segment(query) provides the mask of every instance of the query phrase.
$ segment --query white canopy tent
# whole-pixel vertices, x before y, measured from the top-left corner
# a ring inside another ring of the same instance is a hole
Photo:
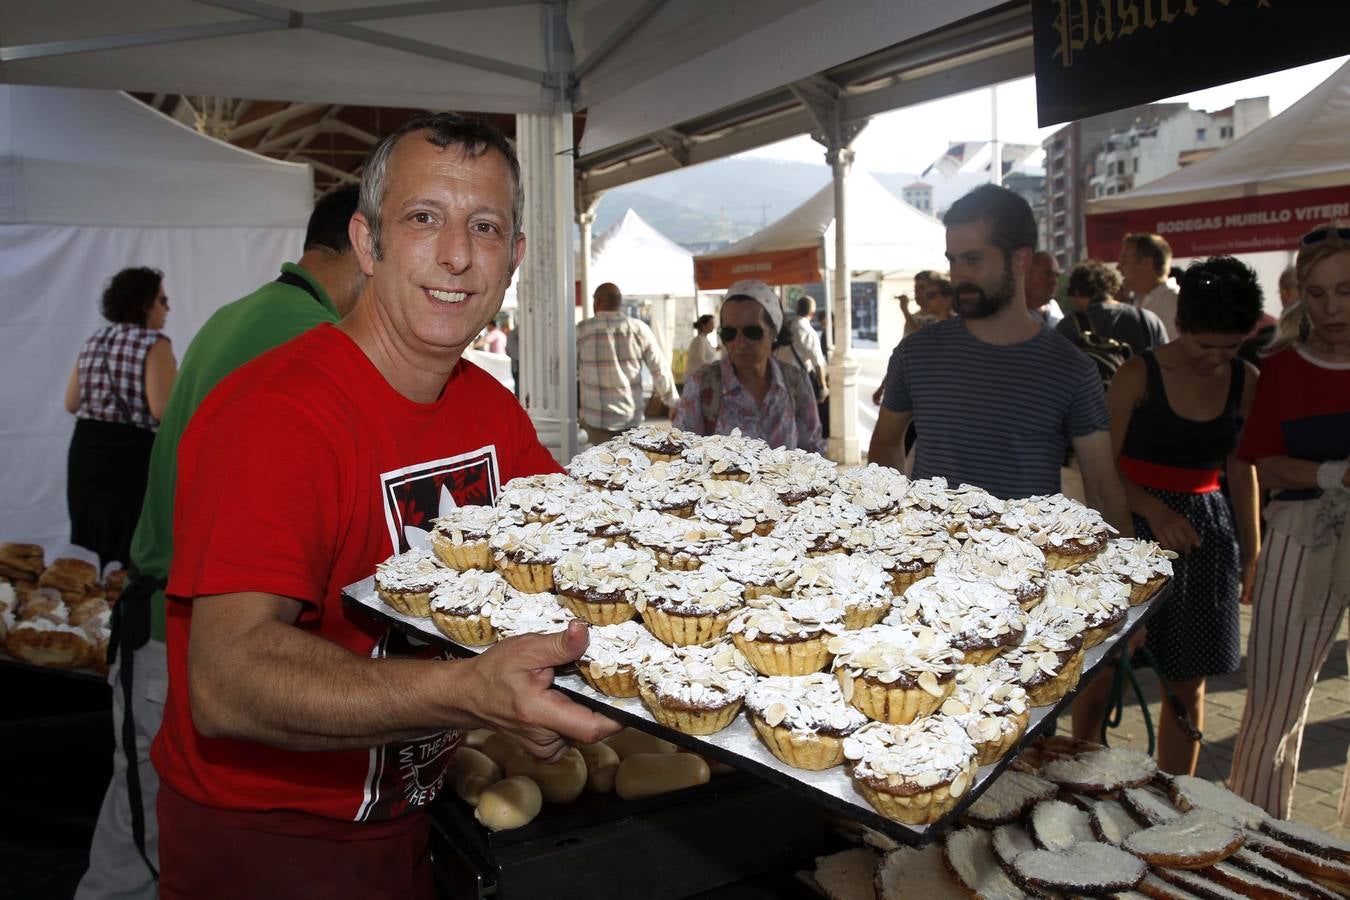
[[[200,135],[121,93],[57,88],[0,86],[0,287],[0,318],[5,352],[0,357],[0,397],[7,416],[0,426],[0,458],[5,459],[5,477],[0,484],[0,540],[34,540],[58,547],[68,536],[64,462],[74,419],[62,408],[63,393],[81,343],[103,323],[98,306],[105,281],[122,268],[143,264],[163,270],[171,309],[166,328],[179,358],[199,326],[214,310],[276,276],[282,261],[298,258],[312,201],[312,178],[309,167],[272,161]]]
[[[593,244],[590,277],[593,284],[611,282],[619,286],[625,296],[671,296],[692,297],[695,292],[692,261],[693,254],[661,233],[629,208],[622,218],[599,236]]]

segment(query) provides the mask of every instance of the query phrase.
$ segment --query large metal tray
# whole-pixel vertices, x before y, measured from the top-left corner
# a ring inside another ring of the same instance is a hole
[[[844,765],[820,772],[795,769],[781,762],[762,744],[745,716],[738,716],[731,726],[716,734],[704,737],[690,736],[656,723],[638,698],[615,699],[592,689],[571,666],[557,671],[554,686],[582,704],[599,711],[621,723],[661,737],[707,757],[718,760],[794,790],[810,800],[906,844],[924,845],[939,837],[986,788],[1010,761],[1035,737],[1052,726],[1055,717],[1068,708],[1075,694],[1071,693],[1053,706],[1031,708],[1028,729],[1016,748],[995,764],[979,767],[974,783],[953,811],[931,825],[908,825],[879,816],[855,787]],[[443,646],[458,656],[473,656],[485,649],[466,647],[449,640],[429,620],[406,616],[384,603],[376,593],[373,576],[344,588],[344,601],[422,641]],[[1171,594],[1170,582],[1145,603],[1131,608],[1125,624],[1102,644],[1086,652],[1080,685],[1086,684],[1121,641],[1126,641]]]

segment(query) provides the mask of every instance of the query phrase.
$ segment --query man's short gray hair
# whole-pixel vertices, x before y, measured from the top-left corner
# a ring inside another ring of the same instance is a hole
[[[358,210],[368,222],[372,236],[372,252],[377,260],[382,258],[381,237],[382,223],[380,210],[387,190],[389,162],[396,144],[405,136],[417,132],[425,132],[426,140],[440,148],[457,144],[469,158],[479,158],[491,150],[499,151],[507,163],[512,177],[513,199],[511,234],[512,256],[514,261],[516,239],[521,232],[524,198],[519,161],[512,143],[494,126],[486,120],[461,116],[453,113],[422,113],[412,117],[405,124],[382,140],[368,158],[363,169]]]

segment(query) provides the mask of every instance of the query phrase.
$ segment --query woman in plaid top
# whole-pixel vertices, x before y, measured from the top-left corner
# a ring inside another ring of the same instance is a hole
[[[81,348],[65,394],[65,408],[78,417],[68,456],[67,500],[71,523],[71,542],[97,552],[103,566],[114,559],[127,566],[132,535],[138,521],[154,435],[177,373],[170,340],[161,333],[169,309],[161,271],[139,266],[123,270],[111,279],[102,296],[102,313],[111,324],[96,331]]]

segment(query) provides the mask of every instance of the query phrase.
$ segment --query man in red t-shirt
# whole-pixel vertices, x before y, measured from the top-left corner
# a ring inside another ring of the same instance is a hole
[[[491,503],[503,482],[520,475],[559,470],[513,395],[460,356],[496,313],[523,250],[519,167],[510,144],[490,125],[443,114],[416,117],[372,154],[350,232],[366,281],[353,313],[336,326],[322,326],[233,372],[204,401],[181,439],[167,630],[170,682],[163,727],[151,753],[161,777],[161,896],[199,898],[253,896],[433,897],[423,807],[435,797],[463,729],[488,726],[511,736],[536,758],[556,758],[570,741],[594,742],[619,727],[550,689],[553,667],[578,659],[588,640],[583,624],[557,635],[508,638],[472,660],[449,661],[340,603],[340,588],[368,576],[388,554],[405,550],[443,503]]]

